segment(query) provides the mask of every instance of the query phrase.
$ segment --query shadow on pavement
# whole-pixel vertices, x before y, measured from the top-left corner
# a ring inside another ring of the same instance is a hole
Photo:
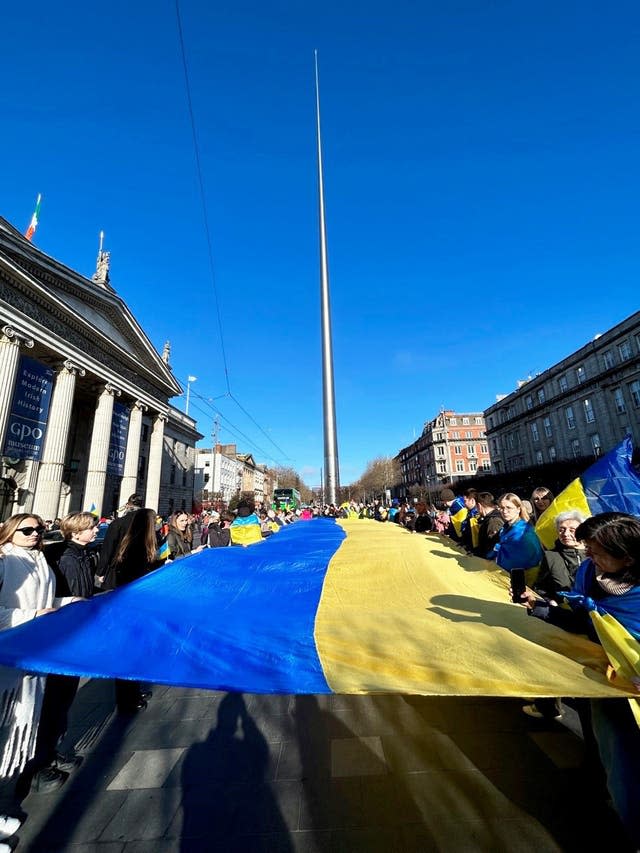
[[[245,851],[253,848],[251,836],[256,843],[268,835],[270,848],[283,853],[293,851],[287,827],[267,778],[270,761],[269,745],[249,714],[242,694],[228,693],[219,704],[217,723],[205,741],[197,743],[189,748],[182,765],[182,798],[183,820],[180,849],[185,853],[216,850]]]

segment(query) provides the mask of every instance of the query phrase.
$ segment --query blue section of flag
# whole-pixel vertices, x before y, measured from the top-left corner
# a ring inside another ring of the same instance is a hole
[[[315,618],[329,561],[345,537],[343,529],[330,519],[318,519],[306,524],[293,524],[253,547],[207,549],[198,554],[174,562],[118,590],[64,608],[60,611],[0,633],[0,663],[31,671],[147,680],[152,682],[246,692],[318,694],[331,692],[323,673],[314,639]]]
[[[580,478],[586,498],[592,514],[614,511],[640,516],[640,477],[631,464],[633,451],[632,439],[628,435],[623,441],[583,473]]]

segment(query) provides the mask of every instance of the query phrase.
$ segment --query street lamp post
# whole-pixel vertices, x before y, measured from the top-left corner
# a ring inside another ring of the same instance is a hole
[[[186,397],[185,412],[188,416],[189,411],[190,393],[190,383],[197,381],[197,377],[189,375],[187,378],[187,386]]]

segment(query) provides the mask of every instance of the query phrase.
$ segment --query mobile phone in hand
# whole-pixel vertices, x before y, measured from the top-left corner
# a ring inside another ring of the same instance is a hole
[[[525,591],[526,587],[525,578],[525,569],[513,569],[510,574],[511,578],[512,601],[515,603],[523,604],[524,602],[521,596]]]

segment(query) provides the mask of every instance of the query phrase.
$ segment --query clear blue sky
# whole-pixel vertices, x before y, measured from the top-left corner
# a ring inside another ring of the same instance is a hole
[[[460,410],[483,410],[530,372],[541,371],[636,310],[640,262],[640,8],[636,2],[506,2],[499,0],[291,2],[182,0],[181,12],[198,134],[231,390],[288,458],[284,457],[230,400],[218,400],[222,413],[255,444],[222,429],[220,436],[263,461],[294,465],[311,485],[318,482],[323,453],[321,398],[313,50],[319,50],[341,482],[356,480],[369,460],[407,445],[442,405]],[[100,228],[112,255],[112,281],[158,349],[170,338],[175,376],[196,375],[195,392],[212,399],[226,391],[173,2],[91,4],[34,2],[4,9],[0,105],[1,215],[24,230],[38,192],[44,195],[35,244],[87,276],[93,272]],[[195,398],[200,430],[210,436],[213,412]]]

